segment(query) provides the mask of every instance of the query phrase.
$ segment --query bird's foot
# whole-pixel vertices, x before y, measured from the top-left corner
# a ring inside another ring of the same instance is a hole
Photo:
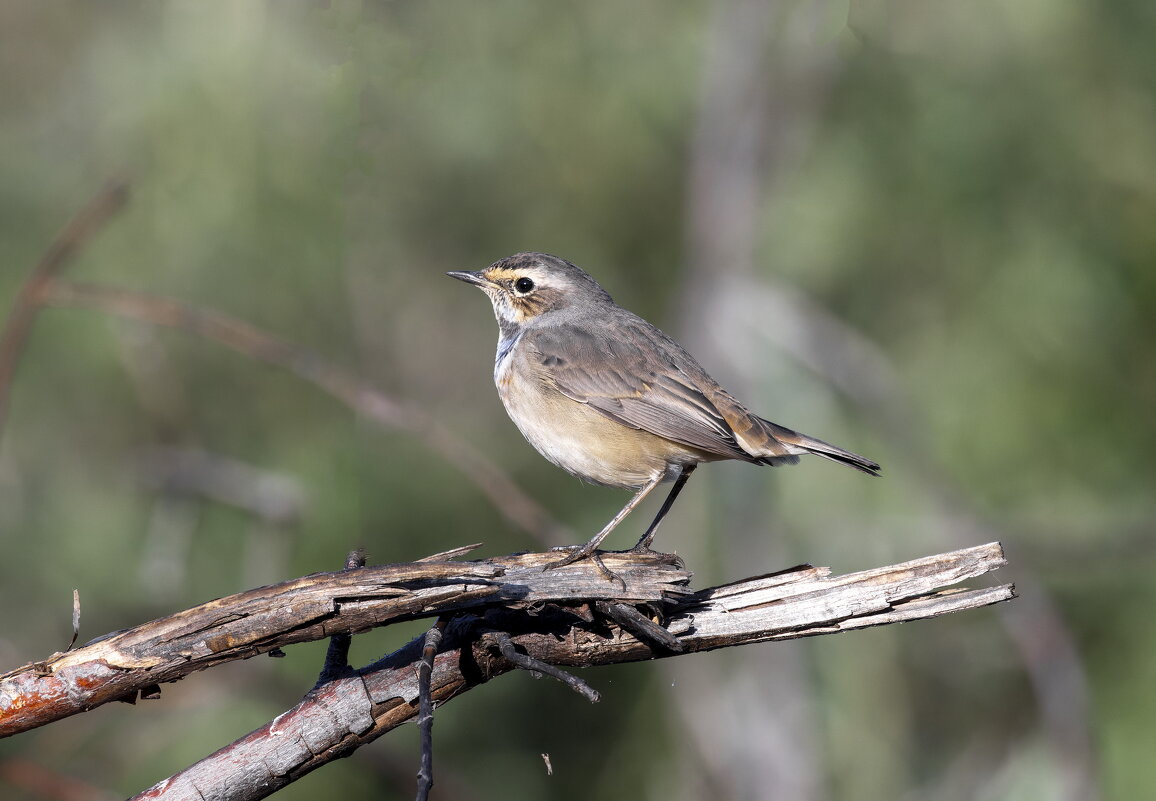
[[[552,570],[570,565],[587,558],[591,559],[601,575],[609,581],[620,583],[624,591],[626,587],[625,581],[606,566],[599,551],[589,543],[585,545],[576,547],[562,559],[547,564],[542,570]]]
[[[659,563],[672,565],[681,569],[685,566],[683,561],[678,554],[665,552],[653,549],[648,542],[639,542],[629,550],[617,551],[615,553],[634,555],[658,561]]]

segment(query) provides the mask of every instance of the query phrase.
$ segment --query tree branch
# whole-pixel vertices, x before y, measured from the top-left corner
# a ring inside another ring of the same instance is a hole
[[[504,605],[519,609],[542,603],[572,603],[608,599],[633,603],[664,602],[688,592],[685,586],[690,576],[661,554],[638,556],[607,554],[606,561],[624,579],[625,587],[604,580],[588,562],[546,572],[542,568],[559,557],[555,551],[495,558],[477,562],[426,561],[316,574],[222,598],[94,641],[81,648],[0,674],[0,737],[12,735],[111,701],[133,701],[139,692],[224,662],[247,658],[285,646],[345,633],[352,634],[395,622],[467,611],[486,605]]]
[[[0,735],[13,734],[110,701],[134,698],[140,691],[225,661],[248,657],[289,644],[421,617],[452,616],[430,672],[430,699],[438,705],[475,686],[520,666],[502,653],[510,647],[536,663],[587,667],[679,655],[648,637],[640,638],[591,610],[596,601],[661,607],[668,630],[679,638],[683,653],[830,633],[930,617],[1013,599],[1012,585],[972,589],[952,587],[1005,564],[998,542],[894,565],[834,577],[829,569],[805,566],[695,592],[686,588],[690,575],[675,560],[660,554],[605,554],[607,565],[625,584],[605,581],[590,560],[544,572],[557,553],[524,554],[471,562],[426,561],[313,575],[221,599],[98,640],[79,649],[0,675]],[[298,705],[252,733],[139,795],[138,799],[263,798],[302,775],[371,741],[418,714],[418,673],[425,637],[420,637],[382,660],[313,688]],[[496,632],[509,638],[503,650]]]

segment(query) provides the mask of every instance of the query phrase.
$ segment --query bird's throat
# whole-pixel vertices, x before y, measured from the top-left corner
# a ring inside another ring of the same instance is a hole
[[[500,336],[497,347],[494,366],[495,380],[499,379],[508,359],[518,342],[524,330],[522,326],[513,323],[505,324],[500,319]]]

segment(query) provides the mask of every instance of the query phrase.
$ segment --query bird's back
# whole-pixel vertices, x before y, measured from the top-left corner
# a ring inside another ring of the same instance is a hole
[[[879,466],[863,457],[756,416],[712,378],[690,353],[657,327],[613,303],[613,313],[601,312],[604,324],[593,326],[576,319],[569,322],[556,320],[538,330],[528,344],[536,361],[549,368],[548,381],[567,398],[587,405],[616,422],[702,451],[714,459],[733,459],[766,464],[796,463],[800,454],[813,453],[874,474]]]

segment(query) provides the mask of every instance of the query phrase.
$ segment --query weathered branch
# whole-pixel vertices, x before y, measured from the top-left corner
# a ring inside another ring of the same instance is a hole
[[[598,601],[662,608],[667,629],[678,637],[683,653],[774,640],[810,636],[929,617],[1011,599],[1012,585],[967,590],[951,586],[1003,566],[1002,548],[994,543],[881,568],[833,577],[829,569],[806,566],[691,593],[686,584],[691,576],[670,558],[657,554],[605,554],[607,565],[624,583],[607,582],[589,560],[548,572],[541,567],[557,558],[557,553],[525,554],[473,562],[426,561],[314,575],[220,599],[104,638],[73,651],[0,675],[0,735],[13,734],[110,701],[136,698],[136,693],[222,662],[247,657],[290,644],[421,617],[452,616],[430,672],[430,696],[436,705],[520,665],[508,658],[511,647],[537,664],[595,666],[678,655],[649,637],[638,638],[613,621],[591,611]],[[144,792],[139,798],[261,798],[331,760],[343,756],[418,714],[418,671],[425,637],[363,669],[349,672],[311,690],[298,706],[192,767]]]
[[[951,585],[1004,565],[1001,546],[994,543],[887,567],[832,578],[828,569],[805,567],[745,580],[684,596],[672,604],[668,624],[678,634],[686,652],[771,640],[815,635],[922,618],[999,602],[1015,596],[1011,585],[982,589],[948,589]],[[136,797],[140,799],[263,798],[323,764],[346,755],[417,715],[418,681],[414,666],[421,660],[421,636],[402,649],[340,681],[328,685],[270,723]],[[546,605],[531,613],[508,606],[478,609],[448,626],[431,677],[432,698],[440,704],[487,680],[518,667],[503,656],[491,632],[507,632],[515,648],[532,659],[554,665],[591,666],[671,656],[672,652],[645,644],[607,621],[586,619],[568,606]],[[607,557],[608,566],[621,576],[622,564],[616,555]],[[618,586],[601,580],[596,568],[587,565],[588,574],[606,587]]]
[[[604,580],[587,564],[544,572],[542,567],[559,556],[550,552],[496,558],[479,562],[419,562],[316,574],[223,598],[93,641],[86,646],[0,675],[0,738],[112,701],[133,701],[141,691],[226,661],[246,658],[292,644],[361,631],[394,622],[466,611],[485,605],[508,605],[521,608],[531,604],[609,599],[636,603],[661,602],[690,591],[684,588],[689,576],[661,555],[635,556],[607,555],[606,560],[625,581],[625,587]]]

